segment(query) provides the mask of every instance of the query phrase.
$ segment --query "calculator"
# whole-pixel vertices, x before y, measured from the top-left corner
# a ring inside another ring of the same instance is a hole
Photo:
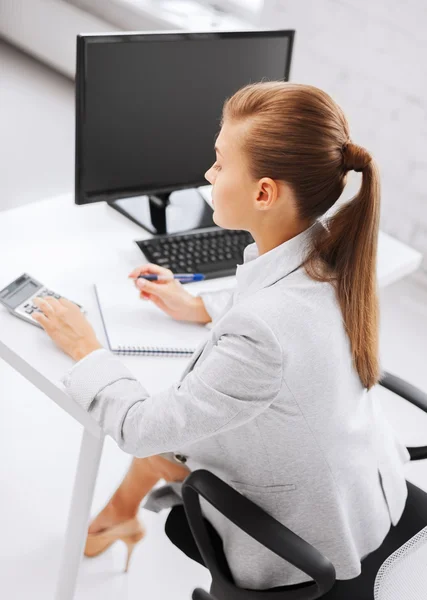
[[[32,302],[33,298],[51,296],[58,299],[64,296],[53,291],[26,273],[24,273],[0,291],[0,303],[13,315],[43,329],[43,327],[30,316],[35,312],[41,312],[39,308]],[[84,314],[87,311],[78,303],[74,302]]]

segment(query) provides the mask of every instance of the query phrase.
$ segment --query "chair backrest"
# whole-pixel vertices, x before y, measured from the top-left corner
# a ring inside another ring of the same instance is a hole
[[[195,470],[183,481],[182,496],[186,514],[190,528],[205,564],[211,573],[212,579],[211,593],[219,600],[314,600],[322,597],[335,584],[335,570],[331,562],[312,546],[267,513],[254,503],[209,471],[203,470]],[[250,590],[237,587],[232,579],[224,553],[219,557],[214,548],[201,511],[200,495],[232,522],[256,540],[289,563],[306,573],[313,580],[313,584],[303,588],[288,590]]]
[[[417,600],[427,597],[427,528],[425,527],[401,547],[388,557],[379,570],[376,577],[374,591],[374,596],[375,600]]]

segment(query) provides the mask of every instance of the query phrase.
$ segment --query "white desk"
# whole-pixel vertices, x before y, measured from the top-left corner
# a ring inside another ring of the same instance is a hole
[[[101,277],[126,276],[136,266],[147,261],[132,240],[150,238],[150,234],[104,203],[84,206],[74,206],[72,195],[68,194],[0,213],[0,254],[3,258],[0,270],[0,290],[21,273],[27,272],[43,283],[84,305],[88,311],[88,317],[95,329],[99,340],[106,346],[106,341],[93,290],[93,281]],[[71,600],[74,594],[77,576],[85,541],[93,493],[103,445],[103,433],[92,418],[68,397],[59,379],[75,362],[59,350],[42,330],[13,317],[0,306],[0,356],[74,418],[84,427],[78,464],[68,521],[67,531],[55,600]],[[421,261],[421,254],[381,232],[379,241],[378,276],[380,286],[385,286],[416,269]],[[130,357],[120,357],[151,392],[163,389],[179,379],[189,358]],[[235,277],[228,277],[190,285],[187,289],[218,288],[233,285]]]

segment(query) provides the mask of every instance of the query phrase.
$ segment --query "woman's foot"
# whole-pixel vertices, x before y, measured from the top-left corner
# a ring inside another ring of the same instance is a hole
[[[127,572],[128,570],[130,559],[135,547],[145,536],[146,532],[144,527],[140,521],[135,517],[115,525],[105,528],[101,531],[93,534],[88,534],[84,551],[85,557],[94,557],[98,556],[106,550],[117,541],[123,541],[127,548],[127,558],[124,571]]]
[[[136,517],[138,511],[138,507],[134,508],[129,506],[122,502],[119,502],[113,498],[95,518],[90,525],[88,531],[89,534],[95,534]]]

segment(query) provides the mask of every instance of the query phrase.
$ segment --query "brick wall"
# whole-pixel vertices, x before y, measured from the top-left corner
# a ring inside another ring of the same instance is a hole
[[[353,142],[365,146],[375,157],[379,164],[382,176],[381,229],[420,250],[425,256],[422,268],[427,281],[427,3],[423,0],[408,0],[401,2],[386,0],[266,0],[263,26],[296,29],[293,64],[291,74],[291,80],[315,85],[327,91],[343,108],[349,120]],[[356,174],[348,185],[347,196],[358,187]]]

